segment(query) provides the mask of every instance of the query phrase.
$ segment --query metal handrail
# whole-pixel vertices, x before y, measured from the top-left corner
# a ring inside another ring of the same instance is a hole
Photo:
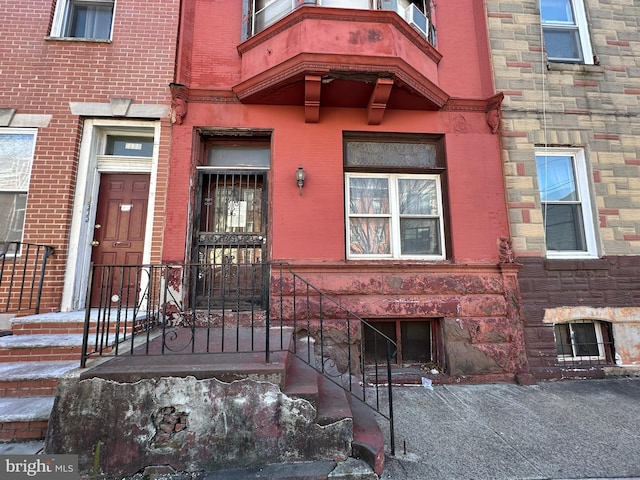
[[[0,242],[0,300],[0,312],[7,313],[11,312],[30,311],[37,314],[40,310],[43,287],[48,258],[54,253],[54,247],[46,245],[21,242]]]
[[[92,265],[88,282],[81,364],[83,368],[90,357],[125,353],[131,355],[165,355],[175,353],[265,353],[265,363],[269,363],[271,352],[290,350],[302,361],[389,421],[391,454],[395,452],[391,366],[397,347],[394,341],[370,324],[291,270],[289,264],[276,262],[261,264],[238,264],[136,265]],[[228,277],[228,270],[244,268],[244,277],[253,288],[255,299],[225,297],[214,309],[211,301],[201,302],[211,293],[216,281]],[[249,345],[239,345],[241,327],[251,329]],[[346,341],[336,342],[331,334],[337,331],[346,332]],[[365,336],[372,342],[372,351],[365,356]],[[239,305],[242,300],[246,310],[227,308],[227,303]],[[269,293],[263,296],[264,278],[269,278]],[[373,381],[367,384],[365,372],[372,368]],[[293,337],[293,343],[285,343],[285,332]],[[280,339],[271,342],[271,335],[279,331]],[[381,398],[385,390],[388,397],[387,408]],[[305,340],[306,350],[300,348],[301,340]],[[205,291],[198,289],[204,285]]]

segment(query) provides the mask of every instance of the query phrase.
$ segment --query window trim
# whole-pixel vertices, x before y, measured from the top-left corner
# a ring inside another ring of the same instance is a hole
[[[111,22],[109,34],[109,38],[79,37],[68,36],[64,33],[69,21],[69,17],[70,5],[79,0],[57,0],[54,15],[50,33],[50,38],[72,41],[109,42],[113,40],[113,34],[115,23],[116,8],[117,0],[82,0],[82,3],[111,3],[112,7]]]
[[[571,5],[574,14],[575,26],[577,28],[582,55],[582,59],[556,58],[547,56],[548,61],[554,63],[573,63],[591,65],[595,63],[591,44],[590,35],[584,2],[583,0],[567,0]],[[542,6],[539,2],[540,18],[543,40],[545,26],[557,28],[564,25],[552,22],[543,23],[542,14]]]
[[[543,221],[546,254],[547,258],[560,258],[564,259],[579,258],[598,258],[598,253],[596,235],[596,227],[593,211],[593,201],[589,181],[589,176],[584,149],[580,148],[570,148],[544,147],[535,150],[536,170],[537,173],[537,161],[538,157],[561,156],[571,157],[574,171],[577,192],[579,197],[579,203],[581,207],[582,218],[586,247],[586,251],[566,250],[551,250],[546,247],[547,243],[546,241],[547,233],[546,223]],[[536,172],[537,189],[537,193],[540,203],[540,210],[542,214],[545,207],[545,203],[542,199],[541,186]]]
[[[6,128],[0,128],[0,136],[6,134],[10,134],[31,135],[32,137],[30,160],[28,176],[28,181],[26,189],[0,189],[0,192],[5,193],[24,194],[26,195],[25,212],[28,207],[29,199],[29,194],[32,174],[33,166],[35,159],[35,154],[38,130],[37,128],[22,128],[10,127]],[[21,243],[24,239],[24,235],[26,219],[26,213],[21,230],[20,241]],[[4,241],[2,238],[0,241]]]
[[[444,202],[442,188],[442,179],[440,174],[428,173],[421,174],[409,173],[368,173],[357,171],[359,172],[345,172],[345,188],[346,252],[348,260],[439,260],[445,260],[447,250],[445,241],[444,214]],[[400,221],[402,217],[399,211],[399,200],[397,188],[397,182],[401,179],[432,179],[436,182],[437,208],[437,215],[439,222],[439,230],[438,235],[441,253],[437,255],[401,255],[401,238]],[[355,216],[350,212],[350,195],[349,178],[384,178],[389,180],[389,213],[377,215],[372,214],[361,216],[389,218],[390,240],[390,254],[352,254],[351,249],[351,238],[350,219]]]

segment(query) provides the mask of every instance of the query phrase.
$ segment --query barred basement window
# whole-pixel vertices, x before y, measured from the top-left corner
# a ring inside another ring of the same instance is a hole
[[[397,349],[390,352],[392,364],[399,366],[438,364],[437,320],[426,321],[422,320],[389,320],[381,321],[375,320],[368,322],[377,330],[396,343]],[[370,327],[364,327],[364,351],[365,363],[369,365],[384,362],[386,358],[386,339],[373,331]]]
[[[554,325],[555,340],[558,359],[562,362],[572,362],[580,364],[609,364],[613,362],[613,341],[611,324],[607,322],[583,320]]]

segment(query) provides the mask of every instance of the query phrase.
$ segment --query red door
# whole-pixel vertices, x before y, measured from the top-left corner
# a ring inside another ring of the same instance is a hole
[[[142,264],[149,188],[149,174],[102,174],[100,183],[93,243],[92,262],[96,265],[104,265],[94,272],[92,295],[92,306],[106,305],[110,302],[121,302],[126,305],[132,305],[136,302],[140,279],[136,272]]]

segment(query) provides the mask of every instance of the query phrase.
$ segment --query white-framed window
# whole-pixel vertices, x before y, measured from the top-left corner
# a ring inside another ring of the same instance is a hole
[[[610,357],[611,341],[605,338],[605,333],[608,338],[608,333],[603,327],[603,323],[598,321],[582,320],[556,324],[554,326],[554,332],[557,355],[559,360],[564,362],[581,361],[602,361]]]
[[[0,242],[22,242],[28,191],[34,154],[37,130],[25,128],[0,128]]]
[[[579,257],[597,257],[594,220],[584,151],[579,149],[546,148],[536,151],[537,175],[544,226],[547,256],[563,258]]]
[[[548,60],[553,62],[594,64],[586,15],[583,0],[540,0],[540,10],[543,35]]]
[[[439,260],[445,258],[442,196],[440,176],[432,174],[382,174],[346,173],[347,256],[352,259],[361,258],[414,258]]]
[[[51,33],[51,37],[88,39],[97,40],[110,40],[112,35],[113,23],[115,7],[115,0],[58,0],[56,7]]]

